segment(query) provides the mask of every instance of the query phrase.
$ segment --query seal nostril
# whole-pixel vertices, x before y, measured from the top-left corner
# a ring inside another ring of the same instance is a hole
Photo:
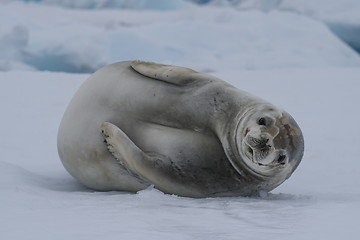
[[[266,120],[266,119],[262,117],[263,118],[261,118],[258,120],[258,124],[261,125],[266,126],[267,121]]]

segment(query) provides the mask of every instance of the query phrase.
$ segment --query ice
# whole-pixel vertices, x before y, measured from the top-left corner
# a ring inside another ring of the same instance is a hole
[[[252,9],[258,9],[265,12],[269,12],[274,10],[287,11],[293,12],[304,15],[323,22],[340,38],[360,53],[360,2],[357,0],[345,0],[341,1],[333,0],[319,0],[315,1],[311,0],[235,0],[229,0],[225,1],[221,0],[204,1],[206,3],[218,6],[232,6],[239,10],[244,11]],[[194,1],[198,3],[202,1]]]
[[[281,9],[293,11],[310,16],[321,21],[325,22],[334,33],[356,50],[360,53],[360,13],[359,15],[360,7],[360,2],[356,0],[334,1],[329,1],[325,0],[315,1],[305,0],[307,1],[293,0],[287,0],[283,1],[280,7]]]
[[[154,1],[144,0],[79,0],[75,1],[69,0],[0,0],[4,2],[18,2],[20,1],[28,3],[32,3],[48,5],[54,5],[69,8],[94,9],[110,8],[129,9],[137,9],[160,10],[175,10],[187,8],[190,6],[190,3],[183,0],[158,0]]]
[[[18,71],[0,72],[1,89],[0,94],[0,107],[3,112],[0,128],[2,135],[0,139],[0,187],[2,191],[0,201],[0,230],[2,239],[119,239],[237,239],[241,238],[250,239],[274,238],[279,239],[337,239],[341,237],[348,239],[356,239],[358,217],[360,213],[360,191],[356,185],[360,180],[358,154],[359,132],[360,128],[356,121],[360,115],[360,111],[357,107],[360,68],[327,68],[323,69],[294,69],[249,71],[245,70],[226,70],[213,73],[236,86],[268,100],[290,112],[300,125],[305,137],[305,157],[291,178],[271,193],[262,193],[260,197],[246,198],[239,197],[229,198],[192,199],[163,194],[152,187],[136,194],[116,192],[95,192],[80,185],[67,173],[61,164],[56,152],[56,133],[62,114],[75,91],[88,75],[76,74]]]
[[[0,28],[0,66],[2,70],[30,68],[40,70],[74,72],[93,72],[104,65],[123,60],[140,59],[180,65],[191,63],[191,67],[207,72],[216,71],[226,68],[257,69],[331,67],[360,66],[360,56],[340,40],[322,23],[301,15],[289,12],[273,11],[266,13],[257,10],[239,11],[233,8],[197,7],[174,11],[170,11],[98,10],[64,9],[53,6],[9,2],[0,6],[0,20],[4,26]]]

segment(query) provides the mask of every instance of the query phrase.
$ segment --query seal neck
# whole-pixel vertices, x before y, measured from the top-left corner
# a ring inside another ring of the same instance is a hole
[[[215,112],[215,116],[211,125],[215,132],[220,138],[220,140],[223,144],[223,140],[229,142],[228,138],[230,135],[235,136],[238,125],[242,120],[247,113],[255,110],[258,106],[263,105],[272,105],[264,100],[250,94],[246,92],[235,88],[231,86],[231,88],[227,88],[222,95],[220,100],[217,102],[223,102],[222,106],[220,110]]]

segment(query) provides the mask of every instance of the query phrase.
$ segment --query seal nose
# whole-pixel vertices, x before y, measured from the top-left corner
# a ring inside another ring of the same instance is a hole
[[[258,137],[253,136],[250,134],[249,133],[246,137],[246,141],[247,145],[251,147],[252,148],[259,149],[265,147],[268,142],[269,142],[269,138],[268,137],[263,135],[257,138]]]
[[[268,154],[269,156],[270,150],[271,148],[267,146],[266,146],[263,148],[254,150],[254,160],[257,160],[255,161],[260,162],[267,158]]]
[[[255,136],[251,134],[247,134],[245,140],[245,142],[248,147],[248,156],[251,160],[256,162],[259,163],[263,161],[269,156],[272,151],[272,147],[268,144],[270,140],[269,136],[262,134],[258,137],[255,137]]]
[[[269,140],[269,138],[262,136],[258,137],[258,138],[253,136],[249,134],[247,135],[246,136],[246,141],[247,145],[248,145],[252,148],[260,148],[264,147]]]

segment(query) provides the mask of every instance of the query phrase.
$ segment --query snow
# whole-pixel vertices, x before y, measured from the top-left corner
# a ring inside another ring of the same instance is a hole
[[[238,239],[242,237],[249,239],[308,239],[312,238],[329,239],[356,239],[358,219],[360,212],[360,190],[356,185],[360,180],[357,148],[360,141],[358,119],[360,111],[357,107],[360,68],[329,68],[325,69],[298,69],[250,71],[244,70],[223,71],[214,73],[234,85],[264,98],[288,110],[301,126],[305,137],[306,149],[304,159],[292,177],[270,194],[263,193],[260,198],[224,198],[192,199],[166,195],[154,189],[148,189],[135,194],[115,192],[94,192],[81,186],[65,171],[57,155],[56,146],[57,128],[67,104],[81,83],[87,78],[88,74],[76,74],[24,71],[0,72],[1,86],[7,86],[0,89],[0,106],[4,113],[1,122],[0,150],[3,154],[0,163],[0,187],[2,191],[0,202],[0,239],[53,239],[145,239]]]
[[[331,67],[360,66],[360,57],[347,45],[336,37],[324,24],[295,13],[276,11],[266,13],[256,10],[240,12],[233,8],[197,7],[174,11],[155,11],[115,10],[105,9],[93,11],[77,9],[65,9],[52,6],[9,2],[0,6],[0,22],[5,23],[1,25],[0,34],[0,70],[32,68],[39,70],[74,72],[93,72],[100,67],[120,60],[139,59],[195,67],[200,70],[209,72],[222,70],[225,65],[229,69],[237,68],[246,69],[267,69],[297,67]]]
[[[314,19],[325,23],[330,29],[334,33],[340,38],[360,53],[360,1],[356,0],[345,0],[341,1],[333,0],[319,0],[315,1],[311,0],[226,0],[228,1],[220,0],[211,0],[204,2],[219,6],[232,6],[241,11],[252,9],[257,9],[266,12],[270,12],[274,10],[289,12],[292,12],[310,17]],[[194,0],[196,2],[200,2],[198,1]]]
[[[360,181],[358,147],[360,140],[358,119],[360,115],[358,92],[360,88],[360,57],[339,39],[322,23],[297,14],[275,10],[267,13],[251,10],[242,12],[232,8],[194,7],[174,11],[94,10],[64,9],[53,6],[41,6],[34,4],[0,2],[0,69],[9,71],[0,71],[0,108],[2,112],[0,123],[0,190],[0,239],[168,239],[357,239],[360,210],[360,189],[357,185]],[[96,192],[86,188],[74,180],[63,167],[57,154],[56,143],[57,128],[68,103],[75,92],[90,74],[41,71],[37,70],[90,72],[107,63],[129,59],[142,59],[187,66],[203,72],[208,72],[229,82],[239,88],[260,96],[285,109],[296,119],[305,136],[305,154],[303,160],[291,178],[270,193],[263,193],[258,197],[247,197],[192,199],[163,194],[152,187],[135,194],[116,192]]]
[[[130,9],[136,9],[159,10],[175,10],[187,8],[191,6],[190,3],[183,0],[158,0],[154,1],[142,0],[79,0],[75,1],[67,0],[0,0],[4,2],[13,2],[20,1],[28,3],[34,3],[48,5],[53,5],[68,8],[95,9],[109,8]]]
[[[359,12],[360,8],[360,1],[356,0],[335,1],[321,0],[315,1],[305,0],[286,0],[281,3],[280,9],[284,10],[288,10],[296,12],[310,16],[315,19],[325,22],[331,30],[344,41],[360,53],[360,16]]]

